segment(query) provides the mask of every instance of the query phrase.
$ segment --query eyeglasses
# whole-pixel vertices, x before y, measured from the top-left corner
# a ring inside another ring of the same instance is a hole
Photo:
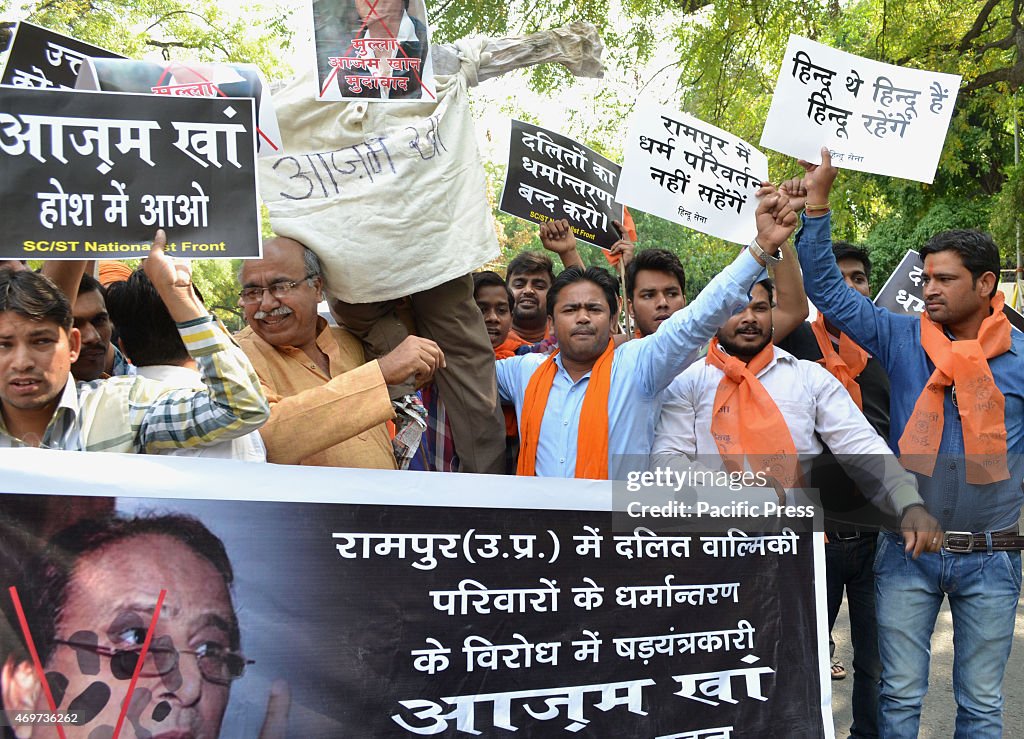
[[[180,654],[189,654],[195,656],[200,672],[204,678],[215,684],[226,685],[242,677],[247,666],[256,663],[240,653],[227,649],[215,644],[205,643],[196,650],[179,650],[172,646],[169,637],[156,637],[148,648],[140,677],[161,677],[170,673],[178,666]],[[115,678],[122,680],[130,679],[134,675],[142,648],[120,649],[79,642],[54,639],[54,643],[88,651],[110,659],[111,671]]]
[[[239,300],[240,304],[247,305],[256,304],[262,302],[264,292],[269,291],[273,297],[279,299],[285,297],[301,284],[319,276],[317,273],[306,274],[300,281],[282,281],[274,283],[266,287],[253,286],[242,289],[239,294]]]

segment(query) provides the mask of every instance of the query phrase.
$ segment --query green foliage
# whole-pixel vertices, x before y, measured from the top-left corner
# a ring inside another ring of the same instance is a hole
[[[1001,191],[993,201],[991,215],[991,231],[1005,258],[1004,264],[1016,267],[1016,252],[1018,236],[1024,224],[1020,223],[1021,214],[1024,213],[1024,165],[1017,165],[1006,168],[1006,181]]]
[[[890,274],[909,249],[917,250],[938,232],[953,229],[977,228],[988,223],[990,204],[985,200],[966,200],[955,198],[934,199],[921,216],[907,217],[903,212],[896,212],[879,222],[867,238],[866,243],[873,260],[873,272],[883,279],[874,281],[876,291],[884,283],[884,277]]]
[[[801,4],[785,0],[734,0],[671,2],[620,0],[618,15],[599,17],[604,4],[590,5],[585,16],[597,24],[607,45],[605,60],[611,79],[636,81],[630,89],[616,92],[612,84],[594,98],[590,108],[571,115],[566,132],[614,159],[621,153],[622,119],[629,116],[633,93],[650,94],[646,87],[654,78],[675,77],[675,89],[656,93],[660,100],[754,142],[760,138],[790,32],[858,55],[890,63],[962,75],[964,81],[934,182],[930,185],[850,171],[842,172],[832,197],[835,237],[868,245],[882,275],[910,248],[917,248],[940,229],[958,227],[992,228],[1007,255],[1013,250],[1017,222],[1024,208],[1023,177],[1013,166],[1013,122],[1018,88],[1024,83],[1024,30],[1020,0],[953,0],[901,3],[878,0],[809,0]],[[521,32],[565,23],[574,3],[509,3],[503,8],[489,8],[489,3],[452,0],[441,8],[457,9],[459,29],[488,33]],[[667,246],[683,256],[694,287],[701,285],[703,274],[713,274],[733,248],[641,215],[641,246]],[[774,182],[801,173],[790,158],[767,151]],[[537,68],[529,79],[535,88],[545,90],[565,84],[565,77],[548,68]],[[655,70],[640,71],[669,42],[676,52]],[[517,20],[532,13],[530,24]]]
[[[281,53],[290,48],[293,34],[289,22],[292,10],[255,4],[246,6],[244,12],[236,12],[232,5],[211,0],[130,0],[48,0],[44,2],[23,3],[21,7],[28,21],[103,47],[129,57],[140,58],[158,52],[166,59],[250,63],[258,65],[269,79],[279,78],[291,73]]]
[[[238,290],[237,275],[241,265],[241,260],[196,260],[192,261],[193,281],[203,295],[207,308],[216,314],[231,332],[240,330],[245,324],[241,309],[238,305]]]

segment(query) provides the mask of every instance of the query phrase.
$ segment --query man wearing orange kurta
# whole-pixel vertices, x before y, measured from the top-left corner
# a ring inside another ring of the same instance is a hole
[[[280,237],[265,241],[262,260],[245,261],[240,277],[242,287],[240,298],[248,326],[235,337],[259,376],[271,408],[271,419],[261,430],[270,463],[394,469],[396,464],[385,422],[394,417],[387,387],[414,377],[417,383],[426,382],[437,368],[444,366],[443,354],[433,341],[411,336],[390,353],[373,362],[365,362],[361,343],[342,328],[330,326],[316,313],[324,282],[317,257],[297,241]]]

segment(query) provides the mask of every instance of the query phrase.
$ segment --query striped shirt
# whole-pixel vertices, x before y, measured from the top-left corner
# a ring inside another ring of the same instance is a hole
[[[190,355],[196,361],[205,385],[203,390],[170,387],[164,383],[135,376],[120,376],[89,382],[67,382],[54,414],[38,444],[11,437],[0,416],[0,448],[36,445],[51,449],[143,453],[175,448],[189,448],[238,437],[258,429],[269,416],[269,408],[260,388],[259,380],[245,355],[217,325],[212,317],[208,316],[178,324],[179,332]]]

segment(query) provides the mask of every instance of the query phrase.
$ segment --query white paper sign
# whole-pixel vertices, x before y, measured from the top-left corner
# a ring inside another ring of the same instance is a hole
[[[895,66],[859,57],[791,34],[760,145],[819,164],[821,146],[828,146],[837,167],[932,183],[962,77]]]
[[[765,155],[738,137],[693,117],[661,106],[638,103],[630,127],[616,201],[713,236],[737,243],[748,244],[756,234],[755,212],[759,201],[755,195],[762,181],[768,179],[768,167]]]

